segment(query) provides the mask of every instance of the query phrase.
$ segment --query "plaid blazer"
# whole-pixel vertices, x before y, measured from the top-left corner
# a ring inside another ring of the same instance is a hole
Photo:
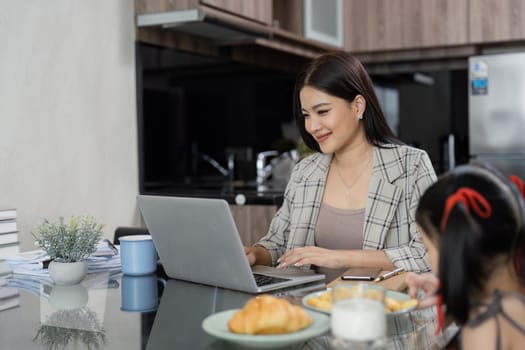
[[[385,144],[384,148],[374,147],[372,173],[365,212],[363,246],[363,250],[383,250],[396,267],[403,267],[408,271],[424,272],[430,270],[426,251],[416,226],[415,213],[419,199],[427,187],[437,180],[430,159],[425,151],[404,145]],[[285,191],[283,203],[272,220],[267,234],[255,244],[266,247],[272,256],[272,265],[287,250],[298,247],[315,245],[315,229],[324,191],[332,154],[317,153],[302,160],[294,167]]]

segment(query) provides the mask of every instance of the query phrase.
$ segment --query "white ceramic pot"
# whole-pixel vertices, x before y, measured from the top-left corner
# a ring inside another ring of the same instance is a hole
[[[79,283],[83,279],[87,272],[87,262],[85,261],[73,262],[65,263],[53,261],[48,265],[48,270],[51,278],[55,284],[60,285],[73,285]]]

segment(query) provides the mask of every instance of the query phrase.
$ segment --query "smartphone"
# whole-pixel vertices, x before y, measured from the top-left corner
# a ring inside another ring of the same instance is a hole
[[[379,267],[353,267],[344,272],[344,273],[341,277],[342,280],[348,280],[367,281],[371,281],[375,279],[383,269]]]

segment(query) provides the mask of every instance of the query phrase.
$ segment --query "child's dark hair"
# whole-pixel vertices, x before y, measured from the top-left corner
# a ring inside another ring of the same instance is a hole
[[[420,200],[416,214],[416,220],[430,240],[439,245],[439,272],[441,283],[440,290],[443,302],[447,307],[447,314],[462,323],[467,321],[471,305],[484,291],[484,283],[496,266],[513,261],[518,257],[523,258],[522,252],[525,233],[523,222],[525,215],[525,208],[522,196],[512,182],[505,177],[501,172],[489,164],[480,163],[460,166],[439,177],[437,182],[428,188]],[[447,199],[463,189],[475,191],[485,198],[490,208],[490,215],[484,218],[460,201],[452,205],[442,226],[442,221]]]

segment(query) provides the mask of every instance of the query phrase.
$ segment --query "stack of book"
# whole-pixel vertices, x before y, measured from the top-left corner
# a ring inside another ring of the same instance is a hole
[[[20,296],[19,292],[17,288],[10,287],[3,285],[2,286],[0,282],[0,311],[7,310],[19,306],[20,302]]]
[[[17,225],[17,213],[16,209],[12,208],[0,208],[0,260],[4,257],[19,253],[19,241]]]

